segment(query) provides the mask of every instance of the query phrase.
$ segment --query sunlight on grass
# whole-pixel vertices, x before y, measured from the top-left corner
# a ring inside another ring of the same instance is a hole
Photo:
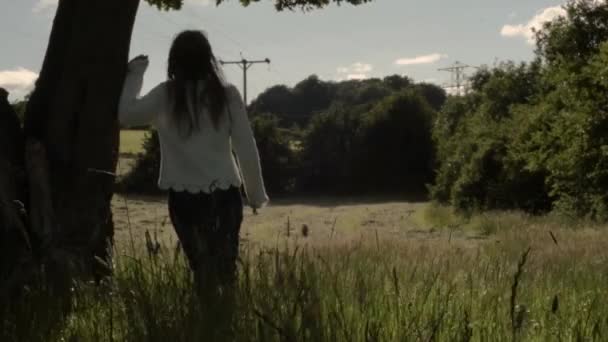
[[[473,246],[462,241],[437,240],[361,241],[323,247],[300,246],[283,239],[271,248],[243,248],[240,266],[240,278],[236,293],[235,317],[230,328],[220,340],[254,341],[499,341],[605,340],[608,327],[607,283],[608,279],[608,235],[603,231],[591,228],[565,229],[510,214],[504,214],[509,219],[497,218],[501,229],[475,228],[492,230],[493,238]],[[204,317],[205,303],[201,304],[192,290],[192,280],[179,252],[170,246],[164,246],[158,254],[133,251],[128,255],[121,253],[115,256],[114,277],[100,284],[78,283],[72,287],[73,300],[68,310],[53,311],[45,292],[31,291],[21,304],[21,310],[11,316],[6,309],[2,340],[53,341],[204,341],[209,332]],[[431,209],[437,222],[451,222],[450,213],[436,207]],[[49,316],[57,320],[54,329],[48,328]],[[523,254],[529,247],[531,252],[524,259]]]
[[[120,154],[137,154],[143,152],[142,145],[146,130],[121,130],[120,135],[120,146],[119,148]]]

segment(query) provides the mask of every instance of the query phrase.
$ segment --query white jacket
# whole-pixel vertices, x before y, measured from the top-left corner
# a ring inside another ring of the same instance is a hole
[[[201,108],[200,119],[200,130],[194,130],[191,136],[185,138],[181,136],[176,126],[170,118],[172,107],[167,88],[167,82],[161,83],[144,96],[139,98],[148,61],[134,61],[129,66],[129,71],[125,81],[119,107],[119,117],[122,124],[127,126],[146,125],[150,124],[156,127],[159,135],[161,151],[161,164],[158,184],[161,189],[170,189],[195,193],[202,192],[209,193],[216,189],[226,189],[232,186],[240,187],[244,183],[250,207],[259,208],[265,206],[268,200],[263,181],[258,152],[244,103],[237,89],[232,85],[226,85],[228,105],[218,124],[216,129],[206,108]],[[204,91],[204,84],[200,81],[197,88],[200,92]],[[242,175],[242,179],[233,154],[235,152]]]

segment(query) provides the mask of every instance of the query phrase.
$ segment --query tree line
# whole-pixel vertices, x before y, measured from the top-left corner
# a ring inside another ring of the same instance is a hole
[[[428,195],[433,201],[452,205],[463,213],[497,209],[516,209],[538,214],[556,211],[572,217],[584,217],[600,221],[608,220],[608,28],[608,4],[589,0],[570,1],[565,7],[566,15],[546,24],[536,32],[536,47],[534,60],[525,63],[503,62],[481,68],[470,78],[470,90],[465,96],[448,96],[438,87],[427,84],[416,84],[406,77],[398,76],[357,81],[326,82],[312,76],[292,87],[281,85],[269,88],[250,104],[250,110],[269,190],[274,193],[303,192],[358,194],[371,193],[392,193],[404,195]]]
[[[570,1],[565,7],[567,15],[547,24],[536,33],[537,43],[533,62],[518,64],[507,62],[478,71],[472,79],[472,92],[464,97],[450,97],[440,113],[433,131],[437,152],[438,167],[436,181],[430,190],[433,199],[450,204],[465,212],[494,209],[521,209],[534,213],[556,211],[574,217],[584,217],[601,221],[608,220],[608,25],[608,4],[601,1]]]
[[[291,87],[280,85],[269,88],[255,99],[248,108],[262,163],[266,184],[271,194],[300,193],[346,194],[382,193],[401,194],[411,196],[423,196],[426,192],[426,184],[432,182],[434,177],[434,151],[431,131],[432,125],[447,97],[445,91],[436,85],[414,82],[407,77],[396,75],[386,77],[382,79],[350,80],[338,82],[320,80],[317,76],[313,75]],[[141,156],[132,172],[122,181],[121,188],[126,191],[155,192],[155,182],[159,158],[158,139],[152,132],[144,144],[145,153]]]

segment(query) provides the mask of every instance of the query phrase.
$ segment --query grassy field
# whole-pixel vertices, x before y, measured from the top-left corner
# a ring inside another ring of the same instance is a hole
[[[143,139],[146,132],[145,130],[121,130],[120,135],[120,145],[119,150],[121,155],[134,155],[143,152],[142,147]]]
[[[519,213],[490,213],[467,219],[454,215],[450,209],[427,204],[395,201],[318,199],[310,200],[278,200],[255,217],[247,210],[242,233],[243,242],[239,284],[236,290],[235,319],[229,328],[221,330],[213,319],[219,312],[208,313],[191,290],[191,278],[177,249],[163,199],[117,197],[114,202],[117,236],[114,277],[101,286],[79,283],[72,287],[74,301],[69,306],[69,313],[49,321],[53,305],[47,305],[41,313],[23,308],[19,326],[6,324],[2,334],[29,341],[210,341],[210,332],[217,332],[221,341],[608,341],[608,233],[605,228],[581,222],[568,222],[558,217],[533,218]],[[159,252],[145,252],[145,231],[162,246]],[[48,301],[48,293],[31,290],[32,302]],[[307,237],[302,233],[304,224],[308,229]]]

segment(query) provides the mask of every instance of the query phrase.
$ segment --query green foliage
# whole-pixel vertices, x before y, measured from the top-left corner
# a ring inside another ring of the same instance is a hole
[[[447,95],[444,89],[436,85],[428,83],[422,83],[415,85],[415,87],[425,99],[428,103],[435,111],[439,111],[443,106],[447,100]]]
[[[290,145],[290,133],[280,129],[278,123],[278,118],[270,114],[256,116],[252,121],[252,126],[258,149],[260,156],[264,179],[265,184],[268,192],[272,194],[278,194],[287,192],[293,190],[295,183],[295,178],[298,164],[296,160],[297,157],[295,152]]]
[[[433,147],[431,137],[431,124],[435,113],[417,89],[413,88],[385,97],[370,110],[363,106],[348,106],[336,105],[329,110],[313,117],[305,136],[302,155],[303,169],[300,186],[304,189],[328,192],[353,193],[395,193],[411,195],[419,195],[425,193],[425,184],[433,180]]]
[[[383,83],[387,85],[389,87],[394,90],[400,90],[408,87],[412,85],[413,81],[407,77],[405,77],[398,75],[389,75],[391,76],[387,76],[383,79]]]
[[[371,103],[374,104],[395,92],[399,91],[406,88],[393,88],[378,79],[367,79],[365,80],[357,80],[342,82],[335,84],[336,94],[334,101],[350,105],[359,105]]]
[[[275,7],[278,11],[287,10],[294,10],[299,8],[306,11],[316,9],[322,8],[332,3],[339,5],[346,3],[354,5],[358,5],[370,2],[373,0],[274,0]],[[247,6],[254,2],[258,2],[261,0],[240,0],[243,5]],[[215,0],[219,3],[226,1],[227,0]]]
[[[359,81],[325,82],[313,75],[299,83],[292,89],[285,86],[275,86],[270,88],[253,101],[249,109],[266,185],[269,192],[274,195],[288,192],[303,192],[355,194],[360,193],[393,193],[424,196],[426,184],[432,182],[434,149],[431,134],[431,125],[436,114],[431,105],[440,106],[445,98],[445,92],[439,87],[426,84],[413,84],[407,77],[391,76],[383,80],[375,79]],[[121,189],[127,191],[146,192],[154,186],[157,172],[150,167],[159,161],[157,142],[147,141],[144,152],[133,171],[123,180]],[[295,117],[284,113],[297,113]]]
[[[605,96],[608,91],[608,72],[606,68],[608,61],[608,44],[603,44],[598,54],[592,57],[577,73],[563,72],[559,68],[550,76],[556,86],[542,100],[530,106],[519,108],[519,116],[534,112],[525,136],[518,141],[518,146],[528,158],[528,168],[541,171],[548,173],[547,183],[550,187],[551,193],[556,199],[556,207],[562,211],[577,216],[586,215],[602,221],[608,220],[608,126],[608,101]]]
[[[301,9],[306,11],[309,10],[322,8],[332,3],[339,5],[343,3],[348,3],[354,5],[358,5],[373,1],[371,0],[272,0],[274,3],[277,11]],[[145,1],[161,10],[181,10],[184,0],[147,0]],[[240,3],[244,6],[248,6],[253,3],[261,1],[259,0],[240,0]],[[216,5],[219,5],[228,0],[215,0]]]
[[[319,112],[329,107],[332,101],[332,89],[328,84],[320,80],[316,75],[313,75],[295,85],[292,91],[292,101],[290,104],[291,110],[290,114],[299,117],[310,117],[311,114]],[[302,124],[307,123],[300,120],[295,123]]]
[[[294,96],[291,89],[284,85],[277,85],[268,88],[255,99],[251,103],[248,108],[252,116],[254,116],[269,113],[276,116],[280,113],[285,125],[287,126],[291,123],[305,123],[307,119],[305,116],[297,117],[291,113],[292,103],[294,103]],[[288,118],[286,114],[292,114]]]
[[[179,10],[182,8],[183,2],[185,0],[144,0],[151,5],[156,7],[160,10]]]
[[[537,32],[537,55],[549,64],[563,64],[576,68],[587,63],[587,60],[599,51],[600,46],[608,36],[608,6],[605,1],[587,0],[570,0],[565,7],[567,15],[544,25],[543,29]]]
[[[434,127],[434,136],[437,146],[440,165],[435,185],[431,189],[433,198],[443,202],[450,202],[460,209],[466,210],[502,208],[521,208],[533,211],[555,210],[573,217],[583,216],[600,221],[608,221],[608,119],[608,80],[608,24],[608,3],[583,0],[569,2],[566,6],[567,16],[547,24],[538,33],[537,60],[527,65],[504,64],[495,68],[480,70],[472,79],[472,93],[465,98],[448,101]]]
[[[119,182],[117,190],[123,192],[145,194],[157,194],[161,192],[157,185],[158,181],[161,157],[158,133],[154,130],[151,130],[146,133],[143,143],[143,152],[138,155],[135,165],[129,173],[122,179]]]
[[[357,184],[365,190],[397,193],[413,195],[425,195],[425,185],[433,180],[433,169],[434,151],[431,133],[431,127],[436,113],[428,103],[422,94],[414,88],[386,98],[370,111],[364,115],[360,133],[360,140],[356,158],[358,167],[353,166],[352,172],[359,175]]]
[[[536,85],[540,76],[538,63],[516,65],[512,63],[504,63],[492,69],[482,69],[473,79],[473,93],[461,98],[450,98],[435,122],[433,135],[436,144],[439,163],[438,173],[435,183],[431,188],[431,196],[441,202],[449,202],[459,209],[466,211],[493,209],[521,208],[536,212],[547,210],[549,206],[542,173],[529,171],[524,168],[525,160],[512,149],[513,138],[521,127],[513,118],[512,110],[515,105],[528,103],[537,94]]]
[[[608,89],[606,66],[608,62],[608,25],[608,3],[592,1],[572,1],[566,7],[568,16],[545,26],[544,30],[538,33],[538,53],[545,63],[543,94],[532,104],[518,109],[519,122],[526,122],[520,126],[525,127],[515,146],[526,158],[528,170],[546,173],[546,183],[554,200],[554,207],[560,212],[577,217],[584,216],[601,221],[608,221],[608,190],[607,157],[608,141],[605,136],[608,131],[608,102],[605,95]]]
[[[302,127],[306,126],[313,115],[328,108],[334,100],[335,89],[331,83],[322,81],[316,75],[312,75],[290,88],[283,85],[279,85],[269,88],[261,94],[249,105],[249,111],[253,117],[259,114],[270,113],[279,117],[281,126],[284,127],[295,125]]]
[[[329,110],[333,105],[344,106],[362,106],[369,110],[378,102],[394,93],[415,86],[409,78],[396,75],[387,77],[383,80],[378,79],[352,80],[337,82],[329,82],[320,80],[316,75],[312,75],[291,88],[280,85],[269,88],[250,103],[249,110],[252,116],[264,113],[270,113],[279,117],[281,127],[290,127],[294,124],[304,128],[314,115]],[[445,90],[433,85],[421,84],[417,86],[434,108],[440,107],[445,100]]]
[[[302,154],[301,158],[303,163],[298,186],[300,190],[328,193],[335,192],[352,192],[357,190],[353,186],[353,175],[356,171],[355,160],[358,145],[357,134],[360,124],[362,114],[340,105],[336,105],[324,113],[318,114],[313,117],[302,142]]]

